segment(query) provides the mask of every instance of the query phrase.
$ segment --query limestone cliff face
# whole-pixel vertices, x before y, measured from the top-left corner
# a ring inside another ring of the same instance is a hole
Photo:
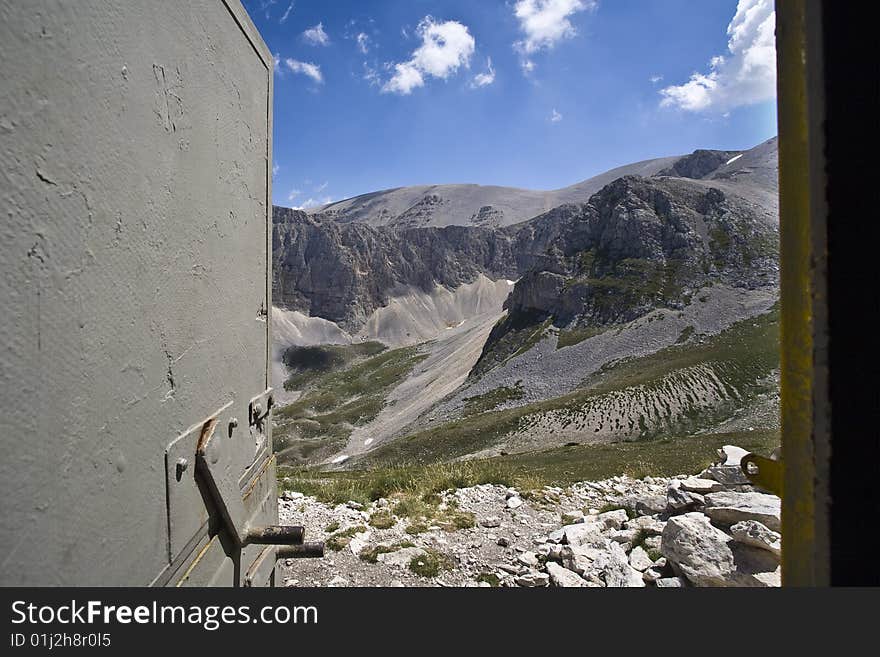
[[[736,157],[742,155],[742,151],[723,151],[699,149],[675,162],[673,166],[660,171],[658,175],[699,179],[703,178]]]
[[[697,289],[716,282],[751,288],[776,284],[778,252],[775,218],[741,199],[728,196],[714,187],[683,180],[625,177],[606,186],[585,205],[564,209],[564,216],[537,218],[533,223],[549,222],[554,234],[548,246],[547,261],[536,265],[536,258],[515,287],[506,305],[511,313],[528,312],[552,316],[559,325],[600,325],[629,321],[654,308],[666,306],[675,308],[688,301]]]
[[[429,293],[437,284],[452,288],[474,281],[481,273],[493,278],[516,278],[519,270],[513,239],[510,234],[485,228],[457,226],[403,229],[371,226],[359,223],[340,223],[321,215],[309,215],[300,211],[275,207],[273,215],[273,262],[274,268],[273,301],[275,305],[331,320],[347,330],[358,330],[373,311],[386,304],[396,291],[413,286]]]
[[[628,321],[658,306],[677,307],[687,302],[695,290],[714,282],[750,287],[775,284],[777,256],[775,217],[756,206],[705,183],[678,179],[625,177],[606,186],[586,204],[562,206],[523,224],[497,229],[468,226],[402,228],[338,222],[328,217],[275,207],[273,232],[275,276],[273,294],[274,304],[333,321],[349,331],[358,328],[397,291],[412,286],[429,293],[437,284],[452,288],[473,281],[480,273],[492,278],[519,279],[506,305],[510,313],[538,313],[561,325],[599,325]]]
[[[491,206],[481,206],[476,214],[461,217],[461,225],[425,226],[422,218],[448,202],[434,192],[410,207],[405,220],[382,225],[340,218],[338,209],[313,214],[275,206],[273,213],[273,301],[277,306],[330,320],[349,331],[360,329],[374,311],[403,289],[433,290],[437,285],[453,288],[473,281],[481,274],[493,279],[519,279],[506,304],[511,319],[518,314],[552,319],[557,326],[597,326],[629,321],[657,307],[681,308],[699,288],[715,283],[751,288],[776,285],[778,224],[775,201],[776,139],[748,151],[698,151],[644,177],[626,175],[607,183],[585,202],[563,204],[522,223],[504,226]],[[463,186],[468,195],[474,193],[475,186]]]

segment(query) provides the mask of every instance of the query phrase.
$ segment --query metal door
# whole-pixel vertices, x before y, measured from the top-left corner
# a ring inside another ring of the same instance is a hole
[[[2,393],[0,482],[0,583],[7,585],[260,585],[272,582],[275,549],[256,542],[255,527],[277,524],[276,482],[271,447],[269,372],[273,58],[238,0],[118,3],[33,1],[0,6],[0,47],[4,64],[0,122],[4,216],[2,224]],[[246,527],[231,528],[217,500],[235,507]],[[262,540],[300,540],[277,529]],[[213,450],[199,456],[200,440]]]

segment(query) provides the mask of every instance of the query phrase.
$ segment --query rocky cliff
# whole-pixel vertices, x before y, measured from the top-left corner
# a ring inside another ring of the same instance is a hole
[[[473,281],[478,275],[519,280],[507,304],[511,313],[530,312],[553,317],[558,325],[611,323],[630,320],[656,306],[678,307],[709,280],[750,287],[773,284],[776,264],[776,231],[771,214],[705,183],[671,179],[624,177],[605,187],[586,204],[561,206],[527,223],[500,229],[458,226],[401,229],[337,222],[328,217],[282,208],[274,208],[274,304],[330,320],[349,330],[360,328],[374,310],[386,304],[395,291],[409,285],[430,292],[436,284],[451,288]]]
[[[507,232],[477,227],[453,226],[402,229],[356,223],[340,223],[324,215],[308,215],[301,211],[275,207],[273,215],[273,303],[277,306],[333,321],[346,330],[355,331],[365,323],[373,311],[385,305],[396,292],[413,286],[428,294],[438,285],[453,288],[474,281],[480,273],[492,278],[517,278],[520,267],[513,237]]]
[[[426,194],[386,225],[350,217],[338,207],[314,214],[275,206],[273,216],[274,304],[328,320],[349,331],[362,327],[373,312],[402,290],[415,288],[427,293],[438,285],[452,289],[484,275],[492,279],[521,279],[507,304],[511,314],[527,311],[554,317],[557,324],[606,324],[631,319],[656,306],[676,307],[708,281],[751,287],[774,283],[776,258],[775,139],[748,151],[698,151],[687,157],[653,161],[649,168],[635,164],[628,168],[657,175],[617,177],[580,203],[563,203],[531,219],[507,227],[493,205],[481,205],[457,224],[433,226],[432,212],[453,202],[439,193]],[[370,196],[374,206],[385,193]],[[586,192],[586,182],[575,189]]]
[[[350,345],[373,339],[393,350],[305,384],[299,371],[285,384],[299,396],[276,426],[276,445],[289,462],[320,462],[331,465],[443,460],[520,453],[578,443],[646,439],[711,431],[778,428],[778,325],[776,315],[778,260],[775,139],[746,152],[702,151],[666,162],[647,176],[627,175],[609,180],[585,202],[560,204],[529,220],[509,225],[487,204],[461,221],[470,225],[419,225],[448,199],[438,192],[413,206],[407,220],[371,223],[329,212],[308,213],[281,208],[274,210],[275,331],[289,319],[291,345]],[[327,339],[299,339],[310,334]]]
[[[778,250],[774,217],[756,210],[753,206],[718,189],[680,180],[625,177],[605,187],[585,205],[563,208],[564,214],[534,220],[539,225],[546,220],[555,234],[548,246],[553,257],[525,273],[505,305],[513,313],[534,312],[553,317],[558,324],[602,325],[631,320],[653,307],[681,307],[700,288],[711,282],[751,288],[775,284]],[[528,242],[524,235],[518,235],[518,243]]]

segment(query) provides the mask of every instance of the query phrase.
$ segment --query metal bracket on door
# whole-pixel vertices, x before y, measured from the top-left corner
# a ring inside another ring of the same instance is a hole
[[[218,511],[223,527],[229,536],[239,548],[252,544],[279,545],[302,545],[304,536],[304,528],[300,526],[253,526],[246,515],[239,488],[239,474],[228,451],[223,449],[222,443],[216,436],[217,420],[213,419],[205,423],[197,445],[196,458],[196,475],[207,490]]]
[[[784,492],[784,467],[782,461],[764,457],[750,452],[742,458],[740,465],[743,472],[754,485],[769,491],[781,498]]]

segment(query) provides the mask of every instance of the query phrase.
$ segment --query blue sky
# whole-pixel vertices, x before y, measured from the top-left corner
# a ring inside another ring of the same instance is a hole
[[[430,183],[479,183],[541,189],[564,187],[623,163],[706,148],[746,149],[776,134],[775,77],[772,0],[274,0],[245,0],[244,5],[276,58],[274,113],[274,202],[279,205],[306,207],[385,188]]]

